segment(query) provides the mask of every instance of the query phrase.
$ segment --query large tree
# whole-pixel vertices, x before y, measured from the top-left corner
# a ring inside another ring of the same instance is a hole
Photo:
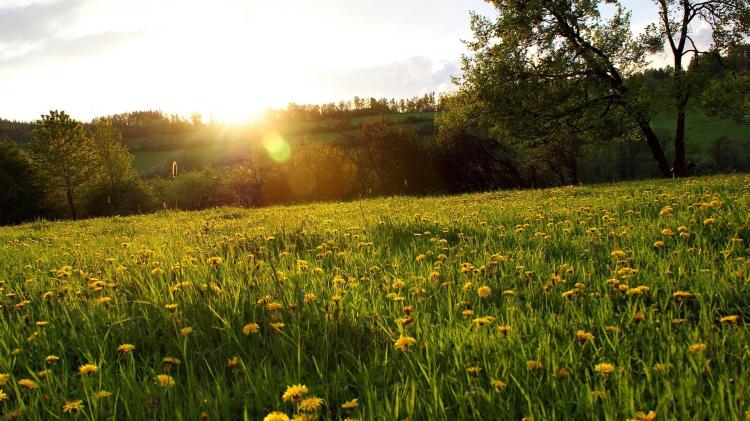
[[[461,94],[474,99],[474,113],[476,120],[491,126],[497,134],[516,137],[529,142],[553,143],[568,140],[580,144],[600,139],[637,136],[647,142],[660,174],[665,177],[686,175],[685,126],[688,103],[700,88],[696,77],[692,77],[690,62],[706,57],[717,57],[741,45],[749,31],[750,13],[747,0],[654,0],[654,14],[660,17],[641,34],[635,35],[631,32],[630,14],[619,0],[488,0],[498,11],[496,19],[473,15],[472,24],[474,40],[468,43],[473,55],[464,58],[464,76],[461,82]],[[655,111],[664,112],[663,104],[657,104],[652,93],[635,83],[631,76],[649,67],[649,54],[666,51],[672,59],[670,70],[671,86],[668,92],[668,103],[675,117],[673,163],[669,162],[663,146],[666,139],[660,139],[650,123]],[[702,46],[695,41],[696,34],[707,35],[706,28],[710,28],[710,45]]]
[[[29,145],[33,161],[44,181],[45,186],[50,190],[61,190],[65,195],[71,216],[74,220],[78,216],[76,206],[76,192],[84,185],[91,182],[99,165],[94,143],[86,133],[83,125],[62,111],[52,111],[47,115],[42,115],[40,120],[36,121],[32,134],[32,140]]]

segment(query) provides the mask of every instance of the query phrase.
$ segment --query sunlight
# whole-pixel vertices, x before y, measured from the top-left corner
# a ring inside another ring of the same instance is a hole
[[[266,151],[275,162],[286,162],[289,158],[291,154],[291,147],[278,133],[274,132],[265,135],[263,139],[263,145]]]

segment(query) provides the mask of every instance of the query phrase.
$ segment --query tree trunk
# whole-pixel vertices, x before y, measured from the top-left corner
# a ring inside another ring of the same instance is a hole
[[[675,153],[673,166],[674,176],[677,177],[681,177],[686,176],[685,151],[685,129],[686,111],[685,113],[686,104],[682,101],[678,106],[677,118],[674,143],[674,153]]]
[[[656,162],[659,171],[663,177],[670,178],[672,175],[670,167],[660,143],[656,135],[650,125],[643,116],[637,114],[636,119],[641,131],[644,136],[651,151],[653,157]]]
[[[67,190],[66,188],[66,196],[72,219],[75,220],[77,219],[77,214],[76,209],[74,203],[73,193],[73,189],[72,188],[68,188]]]

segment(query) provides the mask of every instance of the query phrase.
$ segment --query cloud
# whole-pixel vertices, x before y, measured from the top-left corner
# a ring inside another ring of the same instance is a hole
[[[320,89],[330,94],[334,93],[342,97],[358,94],[363,96],[390,97],[406,97],[435,91],[439,92],[449,90],[451,86],[451,77],[460,75],[460,69],[457,63],[445,60],[437,60],[420,56],[416,56],[401,61],[341,72],[320,73],[314,77]]]
[[[0,68],[19,68],[33,64],[59,59],[65,60],[97,55],[133,37],[137,34],[125,32],[87,32],[71,34],[71,29],[75,29],[87,4],[87,0],[57,0],[50,2],[35,2],[22,5],[0,6]]]

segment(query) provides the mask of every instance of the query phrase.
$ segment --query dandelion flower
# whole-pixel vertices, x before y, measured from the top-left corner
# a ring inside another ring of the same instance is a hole
[[[703,343],[694,343],[696,344],[691,344],[689,347],[690,352],[695,353],[705,351],[706,347],[707,346]]]
[[[0,373],[0,386],[4,386],[8,381],[10,379],[10,375],[6,373]]]
[[[611,373],[615,371],[615,367],[613,364],[609,363],[601,363],[596,365],[595,364],[594,371],[600,374],[606,375]]]
[[[282,400],[286,402],[287,401],[295,401],[300,399],[310,391],[307,386],[300,384],[288,386],[282,396]]]
[[[730,315],[728,316],[724,316],[718,320],[722,323],[727,323],[736,324],[740,321],[740,316],[738,315]]]
[[[493,322],[494,321],[494,317],[490,316],[485,316],[483,317],[478,317],[472,320],[474,321],[472,322],[480,326],[484,326],[489,324]]]
[[[628,421],[653,421],[656,419],[656,415],[657,415],[655,411],[650,411],[647,413],[640,411],[639,411],[635,413],[635,418]]]
[[[8,395],[2,390],[0,388],[0,403],[8,399]]]
[[[513,328],[509,325],[501,325],[496,328],[496,330],[504,335],[507,335],[512,329]]]
[[[171,313],[176,311],[176,310],[178,306],[177,304],[165,304],[164,307],[166,311]]]
[[[596,337],[591,333],[584,330],[578,330],[576,333],[576,337],[581,343],[585,343],[589,341],[593,341]]]
[[[249,323],[242,327],[242,333],[247,336],[252,335],[250,334],[258,333],[260,329],[260,326],[256,323]]]
[[[132,351],[136,348],[135,346],[131,344],[126,343],[118,346],[117,351],[124,354],[126,353],[130,353]]]
[[[222,264],[223,263],[223,259],[221,257],[215,256],[207,259],[207,263],[213,266],[218,266]]]
[[[674,293],[673,292],[673,297],[679,299],[689,299],[694,297],[694,294],[688,291],[684,291],[680,290]]]
[[[508,385],[504,382],[499,380],[496,380],[492,379],[490,383],[491,387],[495,389],[496,391],[500,391],[506,388],[507,386]]]
[[[175,381],[173,377],[169,375],[165,374],[160,374],[156,376],[155,377],[156,384],[160,386],[165,388],[169,387],[173,387],[175,385]]]
[[[349,410],[356,409],[354,408],[358,407],[358,400],[359,399],[355,398],[342,404],[341,407],[344,409]]]
[[[98,372],[99,368],[96,365],[92,364],[85,364],[80,366],[78,370],[79,374],[84,375],[86,375]]]
[[[191,327],[185,327],[180,330],[180,335],[184,337],[188,336],[189,335],[193,332],[193,328]]]
[[[302,399],[299,404],[299,410],[306,412],[310,412],[315,411],[320,408],[323,404],[325,400],[315,396],[313,396],[308,398]]]
[[[60,358],[54,355],[49,355],[45,358],[45,362],[48,363],[52,364],[57,362]]]
[[[477,289],[477,293],[480,298],[486,298],[490,296],[492,292],[491,288],[490,287],[485,285],[486,286],[482,286]]]
[[[279,411],[275,411],[270,413],[265,417],[264,416],[264,421],[290,421],[290,419],[287,414],[284,413]]]
[[[108,398],[112,396],[112,393],[108,391],[104,390],[100,390],[95,393],[95,398],[99,400]]]
[[[38,385],[37,384],[34,380],[28,379],[22,379],[18,381],[18,384],[22,387],[31,390],[38,389]]]
[[[83,401],[81,400],[74,400],[76,401],[72,401],[66,402],[63,406],[63,413],[66,413],[75,414],[81,410],[83,406]]]
[[[416,341],[417,340],[412,337],[406,336],[400,336],[398,340],[395,343],[395,348],[403,352],[407,351]]]

